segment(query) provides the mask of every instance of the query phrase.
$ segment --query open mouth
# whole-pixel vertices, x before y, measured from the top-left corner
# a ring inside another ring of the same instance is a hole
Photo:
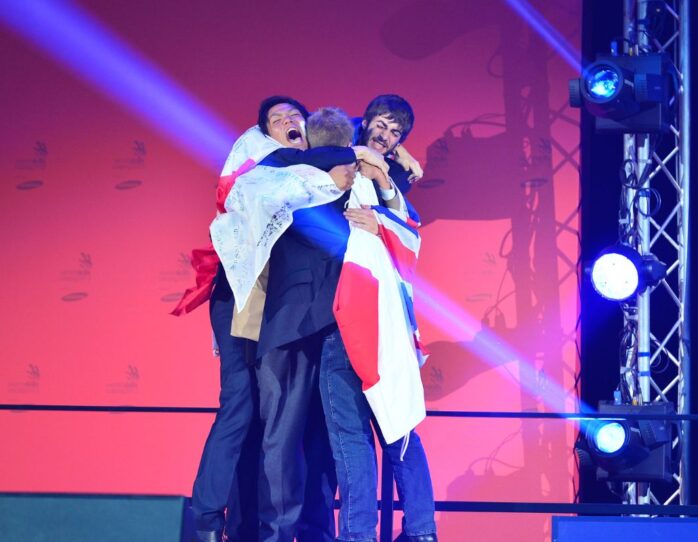
[[[302,141],[302,135],[300,131],[296,128],[290,128],[286,134],[288,140],[292,143],[297,143],[301,141]]]
[[[381,139],[377,138],[373,138],[373,141],[380,146],[384,148],[387,148],[387,142],[386,142]]]

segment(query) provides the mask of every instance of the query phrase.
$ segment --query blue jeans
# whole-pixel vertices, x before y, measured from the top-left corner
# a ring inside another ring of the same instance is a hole
[[[362,383],[351,366],[337,327],[323,337],[320,373],[320,390],[337,474],[341,503],[339,518],[339,541],[372,541],[376,539],[377,513],[377,470],[374,437],[371,425],[372,413],[362,390]],[[435,533],[433,492],[426,455],[418,435],[412,430],[404,461],[400,461],[402,439],[387,446],[377,427],[376,432],[384,453],[392,464],[399,497],[404,509],[403,530],[407,536],[416,536]]]

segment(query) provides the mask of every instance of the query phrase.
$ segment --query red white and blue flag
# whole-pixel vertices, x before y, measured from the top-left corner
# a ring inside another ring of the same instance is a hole
[[[379,224],[379,237],[361,229],[352,227],[334,302],[334,313],[352,366],[363,383],[363,390],[388,445],[408,435],[426,416],[423,387],[419,370],[426,360],[426,354],[420,342],[414,313],[412,285],[420,244],[415,222],[406,215],[403,199],[401,212],[379,206],[371,181],[357,175],[349,201],[349,207],[357,207],[363,204],[371,205]]]

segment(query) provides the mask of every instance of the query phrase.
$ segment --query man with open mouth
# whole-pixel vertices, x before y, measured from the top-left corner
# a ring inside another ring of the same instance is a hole
[[[319,391],[318,382],[323,340],[336,332],[332,304],[348,235],[348,224],[343,214],[347,194],[330,203],[294,212],[292,224],[275,244],[270,254],[267,293],[257,352],[257,375],[260,393],[260,413],[264,426],[261,466],[263,470],[260,487],[260,541],[291,542],[297,529],[299,540],[334,541],[334,497],[336,478]],[[261,160],[260,165],[279,167],[307,164],[329,172],[338,188],[345,191],[352,187],[355,169],[351,165],[363,160],[387,173],[388,167],[380,153],[365,146],[326,146],[308,149],[304,110],[282,97],[273,97],[261,103],[258,124],[263,132],[285,146]],[[309,524],[325,525],[324,538],[317,538],[319,530],[303,535]],[[309,489],[303,494],[306,464]],[[297,453],[303,447],[305,451],[305,462]],[[322,496],[317,493],[318,486],[326,490]]]
[[[270,107],[267,114],[267,119],[265,127],[269,136],[281,143],[286,147],[302,149],[307,149],[307,144],[304,127],[307,115],[307,111],[301,111],[301,106],[288,103],[279,103]]]
[[[376,456],[364,443],[373,439],[370,423],[370,411],[362,394],[361,384],[350,366],[332,310],[332,306],[349,234],[349,227],[342,214],[348,194],[334,202],[294,212],[292,225],[278,240],[271,251],[267,295],[258,352],[258,373],[263,419],[266,425],[263,449],[270,450],[298,447],[302,437],[299,432],[307,423],[325,429],[318,401],[317,375],[324,372],[325,378],[321,382],[321,392],[352,389],[344,396],[334,392],[331,407],[324,412],[332,421],[330,429],[334,443],[340,441],[343,457],[339,464],[355,467],[350,475],[343,474],[344,518],[339,540],[375,541],[376,491],[370,467]],[[399,542],[437,542],[433,492],[426,456],[417,433],[411,430],[409,438],[383,447],[391,456],[406,514]],[[399,148],[413,127],[414,115],[408,103],[398,95],[384,95],[372,100],[364,114],[361,143],[375,154],[391,155],[391,173],[400,180],[405,191],[409,189],[412,172],[407,167],[406,152],[401,157]],[[267,111],[269,135],[294,144],[269,155],[260,165],[292,165],[301,154],[318,153],[313,165],[317,166],[331,148],[334,155],[351,155],[350,147],[322,147],[301,151],[307,143],[295,131],[304,133],[302,120],[291,107],[275,105]],[[293,471],[303,465],[297,460],[284,463],[276,453],[263,459],[268,483],[284,482],[284,486],[292,488]],[[306,455],[318,474],[318,465],[327,461],[326,442],[309,445],[306,436]],[[349,417],[360,422],[348,429],[341,423]],[[372,209],[354,209],[353,220],[361,213],[373,214]],[[346,364],[345,370],[327,371],[328,366],[336,367]],[[343,413],[337,418],[332,418],[334,409]],[[317,503],[313,507],[317,510],[327,509]],[[323,164],[325,170],[338,162]],[[391,197],[381,191],[384,202]],[[282,536],[268,540],[291,540]],[[274,400],[265,404],[264,396]],[[306,493],[306,510],[310,504]],[[295,397],[302,388],[305,393]]]
[[[334,539],[334,493],[336,481],[317,384],[319,359],[306,339],[331,323],[331,306],[334,290],[323,285],[329,256],[317,250],[316,243],[330,247],[337,239],[308,239],[297,232],[289,232],[271,258],[266,305],[262,296],[247,303],[243,313],[234,312],[234,298],[224,272],[218,271],[211,300],[211,322],[220,349],[221,379],[220,407],[205,446],[192,495],[198,538],[205,542],[219,542],[222,538],[226,507],[234,483],[234,475],[253,412],[252,386],[245,353],[256,348],[256,372],[259,385],[260,415],[264,422],[260,463],[259,496],[259,541],[290,542],[297,536],[299,542],[328,542]],[[353,165],[360,159],[387,172],[387,165],[379,153],[364,146],[309,148],[304,127],[308,112],[297,100],[282,96],[273,96],[261,102],[257,124],[262,133],[282,145],[260,161],[259,165],[278,167],[307,164],[329,173],[338,189],[347,191],[353,181]],[[342,201],[326,205],[308,215],[341,219],[340,230],[346,226]],[[228,522],[228,541],[240,541],[242,535]],[[246,329],[237,336],[230,336],[236,321],[243,321]],[[313,233],[324,228],[306,224]],[[305,492],[306,474],[312,491]],[[264,304],[264,318],[260,325],[261,309]],[[304,447],[307,452],[305,462],[301,452]],[[301,213],[294,223],[303,222]]]
[[[299,540],[330,542],[334,536],[334,495],[336,479],[318,387],[320,355],[315,338],[335,322],[330,309],[335,292],[327,278],[329,269],[341,265],[341,247],[346,221],[342,214],[346,195],[331,203],[295,212],[292,224],[275,245],[270,256],[266,299],[257,352],[257,376],[260,394],[260,414],[264,424],[260,480],[260,541],[291,542],[296,532]],[[300,103],[285,97],[272,97],[262,102],[257,123],[263,132],[284,146],[263,159],[259,165],[277,167],[305,164],[329,172],[339,190],[348,190],[353,182],[354,170],[351,166],[361,159],[387,171],[387,165],[379,153],[364,146],[308,148],[305,126],[307,112]],[[298,449],[305,449],[305,461],[298,454]],[[306,464],[309,491],[303,491],[306,479]],[[318,486],[325,492],[319,495]]]

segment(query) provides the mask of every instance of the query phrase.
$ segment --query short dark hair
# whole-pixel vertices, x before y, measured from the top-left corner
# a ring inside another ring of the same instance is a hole
[[[325,107],[319,109],[315,112],[307,119],[306,128],[307,137],[309,146],[313,148],[323,146],[346,146],[351,145],[354,133],[354,127],[351,121],[345,112],[339,108],[329,107]]]
[[[389,120],[396,122],[401,125],[402,131],[400,142],[404,141],[412,129],[414,122],[414,113],[409,103],[403,97],[393,94],[378,95],[368,105],[363,115],[363,119],[368,125],[374,117],[381,115],[387,116]]]
[[[268,135],[267,123],[269,110],[276,105],[286,103],[298,109],[306,120],[309,115],[306,107],[296,100],[287,96],[274,95],[263,100],[259,106],[258,117],[258,125],[261,131],[266,135]]]

